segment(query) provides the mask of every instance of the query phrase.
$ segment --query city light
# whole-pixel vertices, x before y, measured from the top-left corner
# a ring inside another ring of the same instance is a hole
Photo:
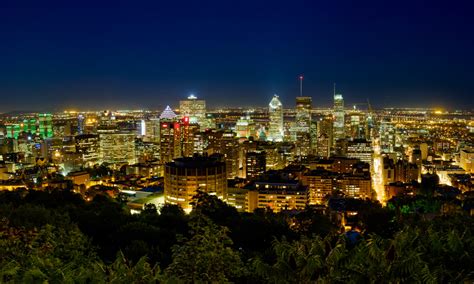
[[[95,1],[93,7],[80,1],[35,1],[34,5],[15,0],[1,6],[0,83],[0,282],[21,283],[474,283],[474,134],[473,81],[474,67],[472,2],[456,1],[348,3],[333,1],[254,1],[250,3],[208,1],[122,1],[118,4]]]

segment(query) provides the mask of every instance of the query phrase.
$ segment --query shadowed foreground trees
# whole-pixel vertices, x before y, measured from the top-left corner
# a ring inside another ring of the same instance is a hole
[[[190,223],[191,237],[180,239],[180,243],[173,247],[173,261],[166,270],[166,276],[190,283],[203,282],[209,282],[220,283],[227,282],[231,279],[237,279],[243,275],[245,270],[239,254],[231,248],[232,241],[227,235],[228,228],[218,226],[205,216],[199,213],[193,214],[190,218]]]
[[[166,205],[158,212],[150,205],[140,215],[131,215],[114,200],[99,195],[91,202],[85,202],[68,192],[0,192],[0,282],[23,283],[39,282],[58,283],[150,283],[169,282],[308,283],[313,282],[350,283],[422,282],[429,283],[452,282],[471,282],[474,278],[474,242],[473,233],[474,223],[472,217],[459,215],[442,217],[405,224],[399,220],[394,227],[392,215],[379,208],[369,211],[361,218],[365,231],[356,243],[348,241],[345,236],[336,232],[325,216],[309,209],[298,215],[277,214],[264,210],[251,214],[238,212],[215,197],[202,194],[195,197],[195,209],[189,216],[176,206]],[[370,216],[385,213],[384,218],[377,218],[382,224],[371,223]]]
[[[416,228],[406,228],[395,235],[394,239],[384,239],[375,235],[371,235],[350,250],[344,237],[308,238],[292,242],[274,240],[273,249],[277,258],[271,263],[265,262],[258,258],[253,262],[255,273],[271,283],[310,283],[318,280],[327,283],[443,283],[448,282],[459,283],[473,278],[474,260],[473,262],[474,240],[470,232],[453,230],[445,232],[437,232],[430,226],[426,231]]]

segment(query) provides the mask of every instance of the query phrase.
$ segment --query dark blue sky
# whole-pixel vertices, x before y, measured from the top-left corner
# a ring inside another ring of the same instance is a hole
[[[244,1],[193,1],[34,1],[2,0],[0,6],[0,111],[25,109],[32,110],[42,109],[57,110],[70,107],[102,109],[108,107],[114,108],[155,107],[168,104],[176,106],[179,99],[193,92],[215,106],[223,105],[236,106],[266,105],[274,92],[278,93],[286,106],[294,105],[294,98],[298,93],[298,74],[305,74],[305,95],[311,95],[315,106],[330,106],[333,85],[336,81],[347,103],[365,102],[368,97],[375,106],[446,106],[460,108],[472,108],[474,81],[474,22],[472,1],[316,1]]]

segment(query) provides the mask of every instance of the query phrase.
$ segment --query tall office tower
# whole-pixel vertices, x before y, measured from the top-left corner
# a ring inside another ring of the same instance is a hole
[[[84,120],[85,118],[83,114],[79,114],[77,118],[77,126],[78,124],[77,131],[78,135],[80,135],[84,134]]]
[[[190,123],[192,124],[196,123],[203,128],[207,126],[206,111],[206,104],[205,100],[201,100],[192,94],[188,98],[184,100],[180,100],[180,113],[182,117],[189,117]]]
[[[248,179],[255,179],[257,178],[261,175],[265,173],[266,169],[266,152],[264,151],[255,151],[253,152],[247,152],[246,155],[245,171],[247,180]]]
[[[48,138],[53,137],[52,115],[48,113],[44,113],[46,114],[39,114],[38,117],[38,129],[39,135],[43,138]]]
[[[189,117],[184,117],[180,120],[181,128],[181,139],[180,144],[181,150],[181,157],[189,157],[193,156],[197,149],[196,141],[196,137],[201,127],[196,123],[190,123]]]
[[[208,150],[208,154],[221,154],[226,164],[227,173],[227,177],[230,179],[237,177],[239,174],[239,144],[237,140],[234,132],[229,130],[220,130],[215,133],[216,139],[214,139],[212,143],[209,143]]]
[[[102,163],[107,163],[115,165],[126,164],[133,164],[136,162],[135,147],[135,140],[136,136],[135,133],[127,132],[122,132],[115,129],[98,129],[99,139],[100,155],[100,159]]]
[[[375,124],[376,120],[375,118],[375,114],[373,113],[371,105],[369,103],[369,109],[366,116],[365,124],[365,138],[368,140],[374,140],[376,135],[377,135],[377,130]]]
[[[235,137],[235,133],[231,131],[224,131],[222,134],[222,144],[223,144],[221,148],[225,151],[221,154],[223,154],[227,169],[227,178],[234,178],[239,176],[239,143]]]
[[[181,156],[181,147],[180,143],[181,139],[181,131],[179,119],[178,119],[176,114],[173,112],[169,106],[167,106],[160,116],[160,131],[159,135],[160,139],[160,159],[162,164],[170,162],[175,158]]]
[[[317,132],[316,151],[316,155],[320,157],[328,158],[330,155],[332,146],[333,138],[332,139],[333,131],[333,121],[328,118],[321,119],[317,121]]]
[[[296,134],[296,156],[306,156],[310,154],[311,148],[311,133],[310,135],[311,119],[312,101],[311,97],[306,97],[300,96],[296,98],[296,116],[295,120]]]
[[[334,93],[334,98],[333,119],[333,145],[335,145],[335,142],[340,139],[344,139],[345,137],[345,126],[344,128],[345,120],[344,101],[342,96],[343,95]]]
[[[317,155],[317,148],[318,134],[317,125],[317,121],[312,121],[310,127],[310,154],[314,156],[315,155]]]
[[[187,212],[191,211],[192,207],[191,200],[196,194],[198,190],[214,195],[225,201],[227,198],[227,184],[226,167],[225,163],[215,158],[198,156],[194,157],[176,158],[173,162],[167,163],[165,167],[164,184],[164,190],[165,202],[169,204],[175,204],[180,206]]]
[[[278,96],[275,94],[269,104],[269,123],[268,140],[276,142],[280,142],[283,141],[283,108]]]
[[[394,152],[395,144],[395,135],[396,137],[395,129],[394,125],[389,121],[384,119],[380,123],[380,149],[382,153],[392,153]]]

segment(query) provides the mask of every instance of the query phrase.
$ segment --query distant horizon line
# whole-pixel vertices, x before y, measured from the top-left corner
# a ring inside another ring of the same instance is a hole
[[[77,113],[100,112],[104,111],[125,112],[159,112],[164,110],[168,105],[164,104],[161,108],[146,108],[134,107],[130,108],[114,107],[94,109],[78,108],[69,108],[50,110],[52,109],[36,110],[20,109],[5,111],[0,111],[0,115],[17,114],[26,114],[49,113]],[[465,108],[439,107],[422,107],[414,106],[392,107],[389,106],[385,107],[373,107],[374,110],[402,110],[425,111],[439,111],[451,113],[452,112],[470,112],[474,111],[474,108]],[[220,106],[216,107],[209,107],[206,111],[229,110],[236,110],[263,109],[268,108],[268,106]],[[333,106],[321,106],[319,107],[312,107],[312,110],[320,110],[324,111],[331,110]],[[283,110],[292,110],[296,107],[283,107]],[[354,108],[345,106],[345,110],[351,110]],[[359,108],[356,110],[367,110],[367,106],[363,108]],[[179,110],[179,107],[172,107],[173,110]]]

